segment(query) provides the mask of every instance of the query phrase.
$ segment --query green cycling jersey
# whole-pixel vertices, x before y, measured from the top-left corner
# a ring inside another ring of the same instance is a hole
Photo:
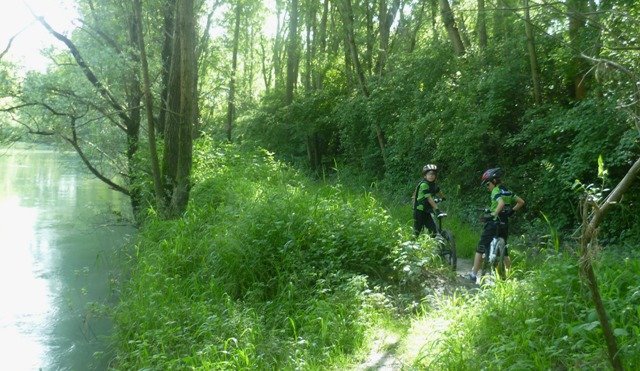
[[[499,186],[494,187],[491,193],[491,199],[490,212],[495,215],[500,199],[502,199],[506,207],[504,208],[509,208],[513,207],[516,203],[517,195],[512,192],[502,185],[497,185]],[[503,209],[503,213],[507,210]]]
[[[418,185],[415,192],[414,210],[424,211],[431,212],[432,208],[428,200],[429,198],[433,199],[433,198],[440,190],[439,186],[434,183],[436,182],[429,182],[423,179]]]

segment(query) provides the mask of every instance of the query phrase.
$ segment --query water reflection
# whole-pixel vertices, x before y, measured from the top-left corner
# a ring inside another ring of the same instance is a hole
[[[113,300],[110,282],[117,274],[119,265],[116,251],[134,231],[129,225],[116,225],[108,209],[126,213],[127,203],[123,197],[85,173],[74,155],[38,150],[11,149],[0,156],[0,359],[2,369],[21,370],[81,370],[106,368],[105,358],[98,360],[92,354],[104,351],[105,338],[109,333],[111,325],[108,319],[91,309]]]
[[[40,340],[39,329],[45,328],[50,310],[53,306],[46,279],[37,273],[42,269],[38,262],[44,261],[42,251],[47,249],[47,246],[41,246],[33,240],[33,233],[37,219],[37,209],[20,207],[18,197],[12,196],[0,202],[0,275],[0,295],[2,299],[0,325],[3,349],[7,353],[0,358],[8,365],[21,365],[33,369],[42,365],[45,347]]]

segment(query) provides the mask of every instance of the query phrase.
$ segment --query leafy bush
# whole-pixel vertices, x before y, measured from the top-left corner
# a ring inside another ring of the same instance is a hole
[[[522,131],[512,137],[508,143],[509,147],[520,152],[522,156],[533,160],[515,167],[513,173],[524,184],[536,184],[526,188],[528,207],[535,210],[539,210],[551,216],[561,228],[573,227],[576,222],[576,200],[580,197],[571,189],[577,179],[586,184],[594,183],[605,188],[613,187],[626,171],[629,161],[637,157],[638,149],[628,138],[637,137],[637,133],[616,108],[614,103],[591,100],[587,100],[568,110],[557,106],[550,106],[529,112]],[[598,177],[598,159],[601,155],[604,159],[605,166],[611,176],[604,185]],[[621,226],[611,226],[619,231]]]

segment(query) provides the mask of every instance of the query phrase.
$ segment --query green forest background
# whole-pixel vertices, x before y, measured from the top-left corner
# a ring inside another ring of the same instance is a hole
[[[398,336],[397,366],[421,369],[522,369],[633,368],[639,364],[640,306],[637,247],[640,240],[639,186],[640,158],[640,3],[630,0],[566,0],[557,2],[512,0],[275,1],[135,0],[131,2],[78,0],[79,27],[65,35],[48,25],[45,13],[38,21],[61,46],[42,51],[52,61],[46,71],[24,71],[0,53],[1,140],[37,141],[73,148],[93,174],[115,190],[129,196],[140,236],[131,252],[131,277],[123,278],[120,306],[108,311],[116,320],[114,368],[283,369],[355,368],[383,338]],[[528,202],[515,223],[513,244],[514,278],[476,294],[436,295],[440,286],[455,287],[456,279],[433,258],[433,241],[422,239],[420,251],[406,250],[411,236],[411,195],[425,163],[437,164],[461,258],[472,258],[479,229],[476,210],[487,206],[479,176],[490,166],[505,169],[504,182]],[[435,322],[444,326],[435,339],[421,338]],[[411,339],[422,343],[415,351]]]

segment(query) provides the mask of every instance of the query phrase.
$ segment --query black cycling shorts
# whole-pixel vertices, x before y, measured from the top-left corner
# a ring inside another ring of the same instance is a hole
[[[431,236],[435,236],[436,232],[436,226],[433,218],[429,212],[425,212],[420,210],[414,210],[414,233],[417,238],[425,227],[430,235]]]
[[[493,238],[497,234],[504,239],[506,244],[508,237],[508,222],[506,221],[489,220],[485,223],[483,231],[479,242],[476,251],[481,254],[487,252]],[[508,248],[505,251],[505,256],[508,256]]]

